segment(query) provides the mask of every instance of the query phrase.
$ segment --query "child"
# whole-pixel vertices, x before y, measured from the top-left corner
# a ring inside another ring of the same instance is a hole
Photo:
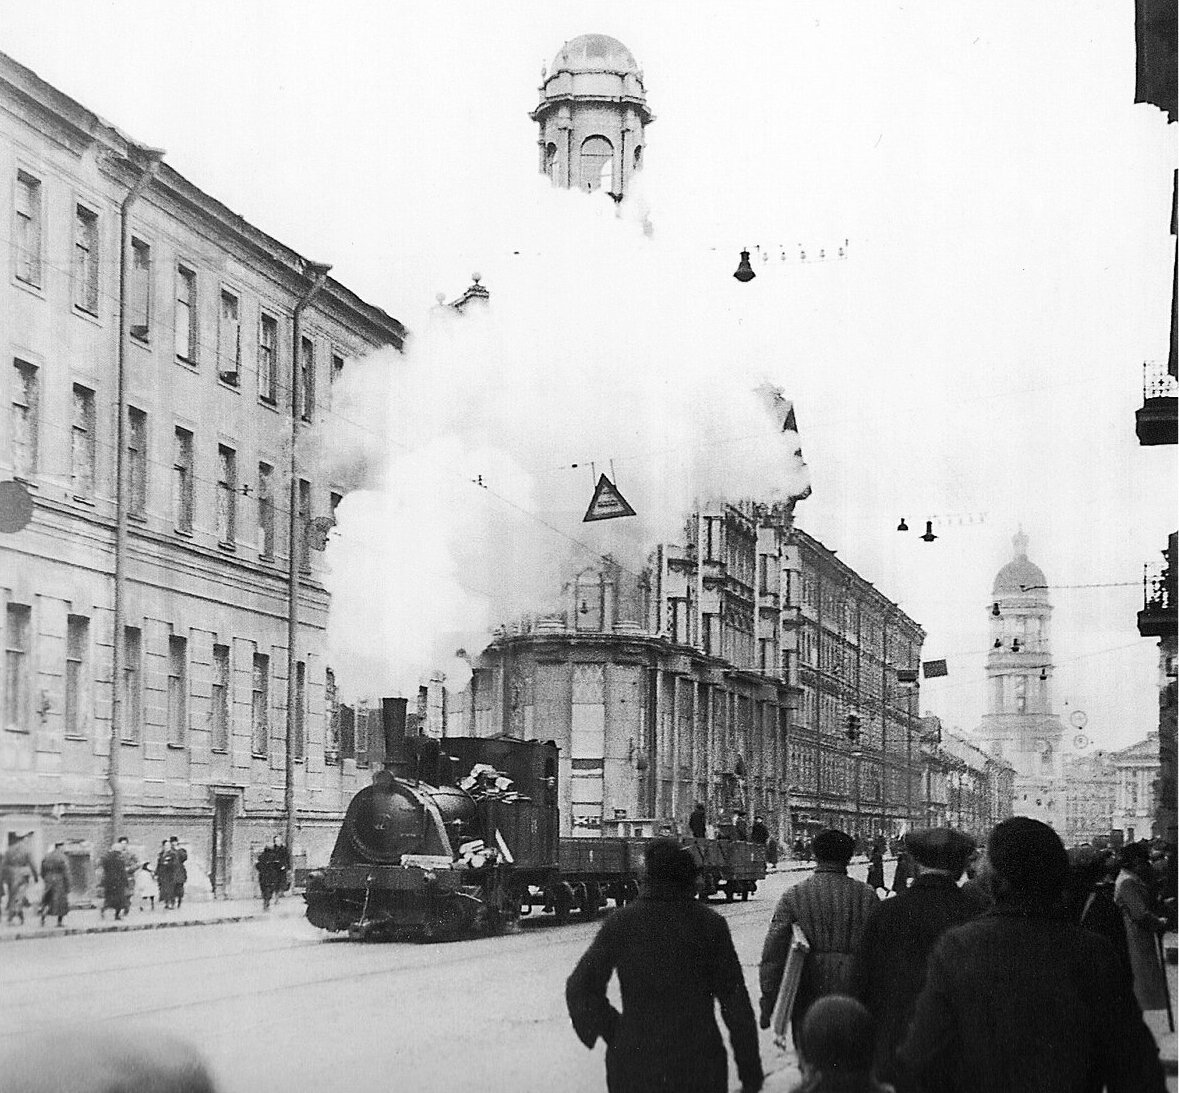
[[[871,1016],[866,1008],[854,998],[830,994],[813,1003],[807,1012],[798,1042],[799,1060],[803,1080],[792,1093],[894,1093],[894,1086],[876,1082],[871,1072],[875,1043],[875,1031]]]
[[[148,863],[144,862],[135,873],[134,884],[134,894],[138,901],[140,910],[144,909],[145,901],[150,903],[150,907],[154,912],[157,889],[156,881]]]

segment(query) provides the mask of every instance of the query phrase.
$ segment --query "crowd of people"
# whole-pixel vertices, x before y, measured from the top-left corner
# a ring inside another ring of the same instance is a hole
[[[847,875],[856,843],[842,831],[826,830],[812,839],[813,873],[780,896],[765,937],[759,969],[761,1027],[769,1029],[788,963],[806,952],[797,975],[787,976],[792,1037],[803,1078],[795,1093],[1102,1093],[1162,1093],[1165,1087],[1157,1046],[1142,1011],[1171,1007],[1160,935],[1175,924],[1174,857],[1137,842],[1117,852],[1089,847],[1068,852],[1051,826],[1020,816],[996,825],[983,849],[958,830],[940,828],[911,832],[900,850],[891,892],[885,887],[883,842],[871,847],[867,885]],[[754,1011],[725,919],[696,900],[692,858],[672,839],[650,842],[641,897],[609,918],[566,982],[566,1001],[575,1032],[588,1047],[604,1039],[609,1093],[674,1090],[678,1093],[720,1093],[727,1089],[727,1058],[713,1009],[718,1002],[744,1092],[753,1093],[764,1083]],[[607,998],[608,982],[618,974],[622,1011]],[[796,943],[799,929],[810,949]]]

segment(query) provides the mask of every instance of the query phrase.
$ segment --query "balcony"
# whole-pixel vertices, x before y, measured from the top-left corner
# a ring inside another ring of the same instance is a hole
[[[1176,582],[1173,568],[1169,562],[1144,565],[1144,605],[1137,617],[1138,630],[1142,637],[1165,637],[1175,634],[1177,621]]]
[[[1150,446],[1167,444],[1174,445],[1177,441],[1177,407],[1179,403],[1179,385],[1163,363],[1155,361],[1144,362],[1143,395],[1144,399],[1143,407],[1136,412],[1136,434],[1141,445]]]

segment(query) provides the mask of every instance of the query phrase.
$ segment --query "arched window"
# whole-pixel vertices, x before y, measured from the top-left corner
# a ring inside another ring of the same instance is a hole
[[[557,147],[555,143],[550,142],[545,146],[544,163],[544,171],[553,182],[557,182]]]
[[[580,177],[582,189],[589,191],[612,187],[613,173],[613,145],[603,136],[593,136],[586,139],[581,146],[581,164]]]

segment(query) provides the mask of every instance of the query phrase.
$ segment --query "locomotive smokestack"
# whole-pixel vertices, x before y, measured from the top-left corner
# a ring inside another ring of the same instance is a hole
[[[384,768],[393,774],[402,777],[409,775],[409,764],[405,738],[407,699],[387,697],[382,699],[382,717],[385,749]]]

